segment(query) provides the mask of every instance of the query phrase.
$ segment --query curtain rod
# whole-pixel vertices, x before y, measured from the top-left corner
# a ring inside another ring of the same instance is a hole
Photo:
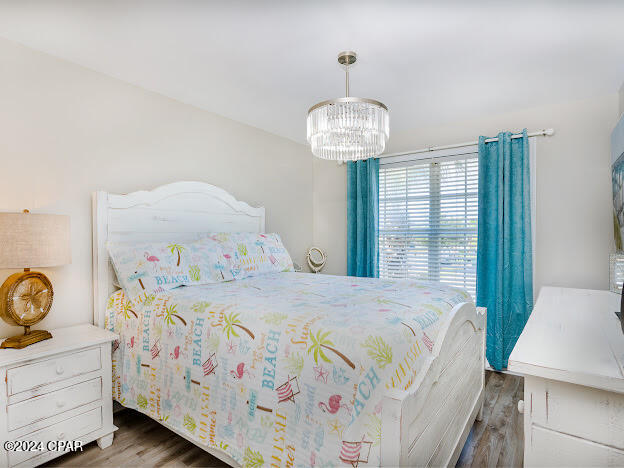
[[[429,152],[440,150],[456,148],[468,146],[477,145],[478,141],[477,141],[439,146],[433,146],[426,148],[416,150],[389,154],[383,154],[379,156],[381,158],[414,154]],[[553,128],[549,128],[533,132],[527,133],[528,137],[545,136],[551,136],[555,133]],[[498,141],[498,138],[490,138],[485,140],[486,143]],[[514,134],[510,137],[514,139],[522,137],[522,133],[518,134]]]

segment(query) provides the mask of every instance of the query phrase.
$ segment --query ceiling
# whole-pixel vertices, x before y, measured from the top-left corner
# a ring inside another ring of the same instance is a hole
[[[390,108],[391,133],[517,109],[616,92],[624,79],[624,2],[504,2],[335,1],[209,1],[24,0],[0,2],[0,36],[156,92],[300,142],[305,142],[305,117],[308,108],[318,101],[344,95],[344,74],[336,61],[337,53],[347,48],[358,52],[358,62],[351,72],[351,95],[379,99]]]

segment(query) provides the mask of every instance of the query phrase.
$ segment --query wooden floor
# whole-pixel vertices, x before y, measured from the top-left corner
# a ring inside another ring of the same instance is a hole
[[[486,371],[486,384],[483,420],[475,422],[457,463],[457,467],[522,467],[523,461],[524,434],[523,429],[523,416],[517,411],[517,402],[523,398],[524,383],[522,378],[508,374]]]
[[[115,424],[119,427],[112,446],[101,451],[94,442],[86,446],[83,453],[69,454],[52,461],[45,466],[200,466],[213,467],[226,465],[146,416],[132,410],[124,410],[115,414]],[[486,388],[483,420],[474,424],[457,464],[460,467],[472,466],[479,467],[521,467],[523,460],[523,420],[517,409],[517,401],[523,397],[523,378],[487,371],[486,376]]]
[[[82,453],[78,452],[65,455],[49,462],[46,466],[72,466],[79,467],[113,466],[117,467],[138,466],[186,466],[223,467],[227,465],[161,425],[147,416],[133,410],[125,409],[114,414],[114,424],[119,428],[115,433],[113,444],[109,448],[102,450],[93,442],[85,446]]]

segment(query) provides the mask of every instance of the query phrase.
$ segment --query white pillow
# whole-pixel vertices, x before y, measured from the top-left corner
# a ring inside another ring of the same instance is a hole
[[[240,279],[261,274],[286,271],[294,271],[293,261],[277,233],[266,234],[243,232],[234,233],[212,233],[208,239],[219,242],[225,256],[231,261],[233,274],[235,279]]]
[[[231,264],[224,254],[221,247],[217,242],[199,241],[192,242],[150,242],[129,244],[125,243],[108,243],[108,249],[118,281],[129,299],[136,304],[143,302],[148,297],[184,285],[215,283],[234,279]]]

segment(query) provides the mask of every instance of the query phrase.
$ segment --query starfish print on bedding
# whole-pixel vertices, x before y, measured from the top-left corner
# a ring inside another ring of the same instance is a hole
[[[327,384],[327,378],[329,374],[329,371],[325,369],[322,365],[318,366],[314,366],[315,375],[315,379],[318,381],[322,381]]]
[[[227,352],[231,354],[235,354],[237,346],[232,341],[228,341],[227,344]]]
[[[344,429],[344,427],[337,418],[336,419],[330,420],[328,422],[329,428],[329,432],[331,433],[335,433],[342,437],[342,433]]]

